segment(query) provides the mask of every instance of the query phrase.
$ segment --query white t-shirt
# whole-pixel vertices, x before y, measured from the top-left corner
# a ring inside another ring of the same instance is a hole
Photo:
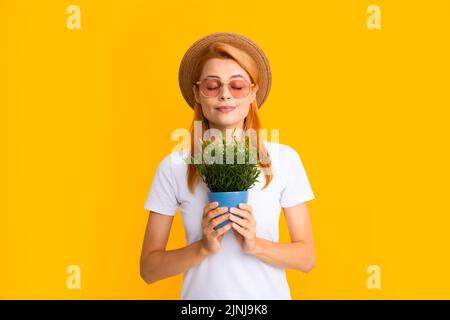
[[[206,258],[199,264],[193,267],[183,274],[183,283],[181,293],[181,300],[245,299],[254,300],[262,299],[273,300],[277,299],[290,300],[291,296],[284,269],[267,263],[254,256],[243,253],[241,246],[230,228],[223,236],[220,250]],[[263,141],[269,153],[272,163],[273,178],[269,185],[263,190],[265,182],[265,175],[261,172],[258,183],[249,190],[248,203],[253,207],[253,214],[256,221],[256,236],[275,242],[279,242],[279,217],[281,208],[290,207],[315,198],[299,154],[288,145],[271,142]],[[144,208],[161,214],[174,216],[179,208],[181,213],[188,245],[203,238],[201,224],[204,206],[209,203],[207,194],[209,190],[206,184],[200,178],[194,194],[189,193],[187,182],[187,167],[182,158],[187,155],[188,148],[168,154],[158,165]]]

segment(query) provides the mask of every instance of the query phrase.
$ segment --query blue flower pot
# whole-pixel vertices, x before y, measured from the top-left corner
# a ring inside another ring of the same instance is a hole
[[[239,208],[239,203],[248,203],[248,191],[236,191],[234,192],[208,192],[209,202],[217,201],[219,203],[218,207],[226,207],[230,208],[231,207]],[[230,220],[226,220],[213,228],[216,230],[230,223]],[[226,213],[220,214],[216,216],[216,218],[229,213],[229,211]],[[233,215],[240,217],[239,215],[233,213]]]

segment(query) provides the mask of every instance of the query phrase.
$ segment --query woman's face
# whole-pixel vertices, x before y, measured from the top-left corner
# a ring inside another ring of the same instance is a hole
[[[256,98],[257,85],[254,86],[248,96],[243,98],[236,98],[232,96],[227,85],[224,85],[216,97],[205,97],[194,85],[194,92],[196,100],[201,105],[203,114],[209,121],[210,127],[219,129],[223,131],[228,128],[243,128],[244,121],[249,112],[251,102]],[[227,82],[233,79],[245,79],[250,82],[250,78],[246,71],[237,64],[234,60],[230,59],[211,58],[205,63],[199,80],[206,78],[216,78],[223,82]],[[228,106],[232,107],[230,112],[219,108],[222,106]]]

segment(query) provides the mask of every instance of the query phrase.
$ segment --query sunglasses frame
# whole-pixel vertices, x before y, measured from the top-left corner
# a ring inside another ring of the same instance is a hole
[[[229,85],[230,82],[237,79],[233,79],[227,82],[224,82],[220,80],[216,79],[208,78],[204,78],[194,83],[194,85],[198,86],[202,81],[207,80],[216,80],[220,82],[222,84],[221,85],[219,89],[219,93],[215,96],[209,96],[205,95],[203,91],[199,88],[200,93],[206,98],[213,98],[219,96],[223,89],[224,85]],[[240,78],[240,79],[245,81],[250,84],[249,85],[250,89],[248,93],[245,97],[236,98],[231,94],[235,99],[243,99],[248,97],[252,91],[251,88],[255,86],[256,85],[252,82],[244,78]],[[228,86],[228,90],[231,92],[230,88]]]

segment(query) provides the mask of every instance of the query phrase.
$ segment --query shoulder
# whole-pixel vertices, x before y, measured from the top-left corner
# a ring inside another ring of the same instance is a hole
[[[299,156],[298,152],[290,146],[286,144],[283,144],[275,142],[271,142],[264,140],[263,141],[266,147],[271,158],[276,157],[280,159],[291,159],[295,158]]]
[[[298,170],[303,167],[302,161],[299,154],[295,149],[288,145],[275,142],[270,142],[264,141],[266,147],[270,157],[274,174],[278,173],[284,177],[288,177]]]
[[[186,153],[186,149],[184,149],[177,151],[173,151],[164,156],[159,162],[158,166],[158,170],[160,171],[167,172],[171,174],[181,170],[185,170],[185,169],[187,165],[185,161],[183,160],[189,155]]]

